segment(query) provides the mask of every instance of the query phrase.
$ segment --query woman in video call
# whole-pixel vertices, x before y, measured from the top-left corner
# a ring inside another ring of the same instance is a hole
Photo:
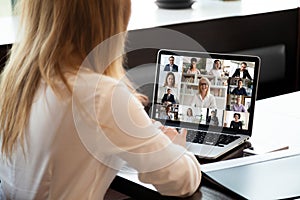
[[[217,116],[216,115],[216,111],[214,110],[212,110],[211,113],[210,117],[209,115],[207,119],[207,124],[210,125],[218,126],[219,125],[219,121]]]
[[[193,112],[192,108],[188,108],[186,112],[186,121],[189,122],[193,122],[194,120]]]
[[[218,78],[221,77],[222,74],[221,69],[221,64],[220,60],[216,59],[218,60],[214,60],[213,64],[213,68],[210,70],[209,75],[212,75]]]
[[[232,120],[230,124],[230,128],[237,129],[242,129],[242,123],[243,122],[239,121],[241,115],[238,113],[234,113],[233,118],[235,119],[233,120]]]
[[[163,86],[165,87],[174,88],[176,85],[175,74],[172,72],[168,72],[166,76],[165,81]]]
[[[196,66],[197,62],[197,59],[195,58],[191,58],[191,63],[189,68],[187,72],[189,74],[196,74],[200,75],[201,74],[199,68],[198,70]]]
[[[167,120],[172,120],[171,110],[172,106],[173,105],[167,105],[165,108],[165,110],[162,114],[161,118]]]
[[[207,108],[212,108],[210,109],[216,108],[216,102],[215,97],[211,94],[210,93],[210,81],[205,77],[201,77],[199,81],[198,89],[198,93],[194,95],[192,99],[191,104],[192,107]]]
[[[0,104],[0,199],[67,199],[103,199],[105,194],[114,178],[123,165],[127,163],[138,171],[138,177],[140,181],[154,185],[158,192],[170,196],[187,196],[193,194],[199,186],[201,178],[200,165],[194,155],[185,149],[186,129],[179,134],[176,129],[162,126],[159,122],[152,122],[144,110],[142,102],[146,98],[134,90],[131,84],[125,77],[125,71],[122,65],[126,35],[126,31],[130,16],[131,4],[130,0],[78,0],[74,1],[64,0],[18,0],[20,11],[20,34],[10,53],[10,57],[1,75],[0,91],[1,95]]]

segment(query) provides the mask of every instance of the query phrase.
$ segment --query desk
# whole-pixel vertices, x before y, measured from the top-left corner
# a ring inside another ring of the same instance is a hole
[[[283,144],[288,144],[291,150],[300,150],[300,91],[271,98],[257,101],[255,111],[253,133],[250,141],[254,148],[266,144],[272,145]],[[175,199],[177,198],[165,197],[160,196],[153,186],[149,184],[144,184],[139,181],[134,171],[130,170],[126,172],[120,172],[113,182],[111,186],[114,189],[133,197],[137,199]],[[203,179],[199,190],[192,196],[186,199],[235,199],[239,197],[234,194],[222,188],[217,188],[207,180]],[[237,152],[241,151],[244,147],[242,146]]]
[[[288,10],[298,8],[300,4],[298,0],[239,0],[232,1],[212,0],[196,0],[191,9],[183,9],[175,10],[163,9],[159,9],[154,2],[155,0],[132,0],[132,13],[131,18],[129,24],[129,30],[143,29],[175,24],[194,22],[230,17],[243,16],[266,13],[278,11]],[[147,16],[145,19],[145,14]]]

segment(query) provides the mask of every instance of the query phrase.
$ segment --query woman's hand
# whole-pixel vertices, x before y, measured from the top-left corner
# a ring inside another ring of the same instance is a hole
[[[173,143],[180,145],[184,147],[186,147],[186,140],[187,130],[185,128],[181,128],[180,133],[174,128],[170,127],[164,126],[158,121],[151,119],[152,123],[156,126],[162,130],[162,132],[166,134],[170,139]]]
[[[183,127],[180,131],[180,133],[174,128],[162,126],[161,129],[171,140],[174,143],[180,145],[184,147],[186,147],[186,140],[187,130],[184,128]]]

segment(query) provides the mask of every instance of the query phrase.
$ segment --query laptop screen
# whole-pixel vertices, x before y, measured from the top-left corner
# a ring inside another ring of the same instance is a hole
[[[160,50],[157,59],[157,65],[153,105],[151,113],[151,117],[162,122],[166,125],[196,129],[205,130],[211,130],[216,129],[221,132],[245,134],[251,135],[254,109],[256,97],[256,91],[258,79],[260,59],[254,56],[237,55],[206,53],[171,50]]]

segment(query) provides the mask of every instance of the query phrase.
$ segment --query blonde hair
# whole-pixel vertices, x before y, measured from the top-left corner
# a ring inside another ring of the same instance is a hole
[[[198,90],[200,95],[201,93],[201,80],[203,80],[207,83],[207,87],[208,87],[206,92],[205,97],[208,96],[209,96],[210,92],[210,88],[211,84],[209,80],[205,77],[201,77],[198,84]]]
[[[126,31],[130,15],[130,0],[76,0],[72,1],[66,0],[21,0],[16,7],[22,12],[20,17],[21,21],[21,37],[17,43],[13,45],[10,53],[10,57],[3,72],[0,87],[1,98],[0,103],[1,110],[0,123],[0,134],[2,141],[2,147],[1,152],[11,158],[16,143],[20,138],[23,149],[24,137],[24,130],[28,122],[34,95],[42,79],[52,88],[56,95],[60,96],[63,90],[55,84],[55,79],[61,80],[71,95],[72,91],[64,75],[67,72],[76,73],[79,67],[91,50],[99,44],[112,36]],[[125,71],[122,65],[123,58],[122,56],[110,63],[103,73],[108,76],[118,79],[124,79]],[[118,45],[107,53],[111,53],[116,49],[120,49],[124,50],[124,45],[126,38],[126,33],[118,43]],[[130,89],[135,92],[132,88],[130,83],[126,79],[125,81]],[[136,95],[144,99],[142,95]]]

